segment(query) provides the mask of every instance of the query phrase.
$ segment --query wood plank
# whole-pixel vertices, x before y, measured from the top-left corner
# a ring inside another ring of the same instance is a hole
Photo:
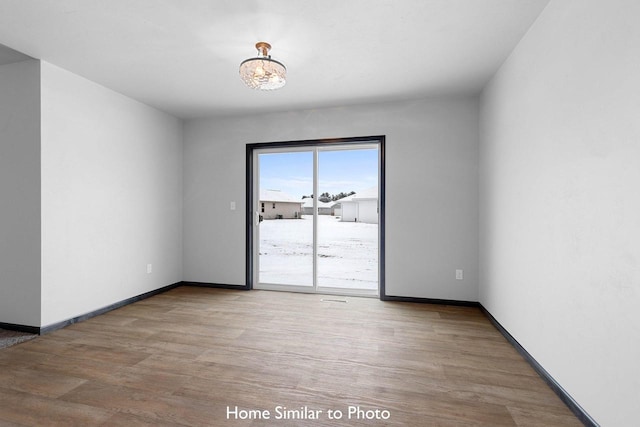
[[[92,406],[83,404],[67,402],[61,400],[0,388],[0,421],[27,426],[93,426],[102,424],[112,416],[113,412]]]

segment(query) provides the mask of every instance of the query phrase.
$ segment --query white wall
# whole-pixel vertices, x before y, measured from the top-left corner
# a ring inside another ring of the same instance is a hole
[[[358,215],[358,204],[355,202],[348,201],[350,202],[341,202],[341,210],[340,214],[342,222],[356,222]]]
[[[480,301],[598,423],[608,426],[631,425],[640,418],[640,245],[640,48],[640,1],[553,0],[483,92],[481,100],[480,199],[480,258],[481,272]]]
[[[358,206],[358,221],[366,223],[374,224],[378,223],[378,200],[362,200],[357,202]]]
[[[386,286],[388,295],[466,300],[477,300],[477,154],[477,101],[469,98],[451,98],[268,114],[255,116],[192,120],[185,124],[184,259],[184,280],[245,285],[245,150],[248,143],[375,135],[384,134],[386,138]],[[465,281],[455,281],[455,268],[465,269]],[[238,208],[235,212],[229,209],[229,201],[236,201]]]
[[[182,121],[42,61],[42,325],[46,326],[182,280]],[[147,275],[147,263],[153,263],[153,272]]]
[[[40,326],[40,119],[40,65],[35,59],[21,62],[0,66],[0,322],[34,326]]]

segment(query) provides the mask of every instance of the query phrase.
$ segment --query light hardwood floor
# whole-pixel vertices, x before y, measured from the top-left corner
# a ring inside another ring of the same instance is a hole
[[[323,296],[263,291],[248,292],[182,287],[0,351],[0,426],[26,425],[201,426],[478,426],[577,426],[581,424],[478,309],[420,304],[383,302],[367,298],[346,298],[349,302],[321,301]],[[269,411],[271,419],[237,420],[227,418],[227,408]],[[279,408],[320,410],[319,419],[283,419]],[[390,411],[388,420],[367,420],[374,412],[353,414],[349,420],[348,407],[369,411]],[[328,411],[343,411],[342,420],[329,419]]]

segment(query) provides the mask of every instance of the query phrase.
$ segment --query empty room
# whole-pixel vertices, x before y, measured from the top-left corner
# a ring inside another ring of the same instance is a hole
[[[640,418],[640,191],[640,2],[633,0],[251,0],[0,0],[0,426],[635,426]]]

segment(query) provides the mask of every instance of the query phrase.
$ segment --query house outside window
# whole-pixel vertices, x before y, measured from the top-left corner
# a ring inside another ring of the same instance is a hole
[[[260,208],[260,215],[264,220],[283,219],[299,219],[302,215],[302,201],[278,190],[267,190],[261,189],[260,192],[257,208]]]

